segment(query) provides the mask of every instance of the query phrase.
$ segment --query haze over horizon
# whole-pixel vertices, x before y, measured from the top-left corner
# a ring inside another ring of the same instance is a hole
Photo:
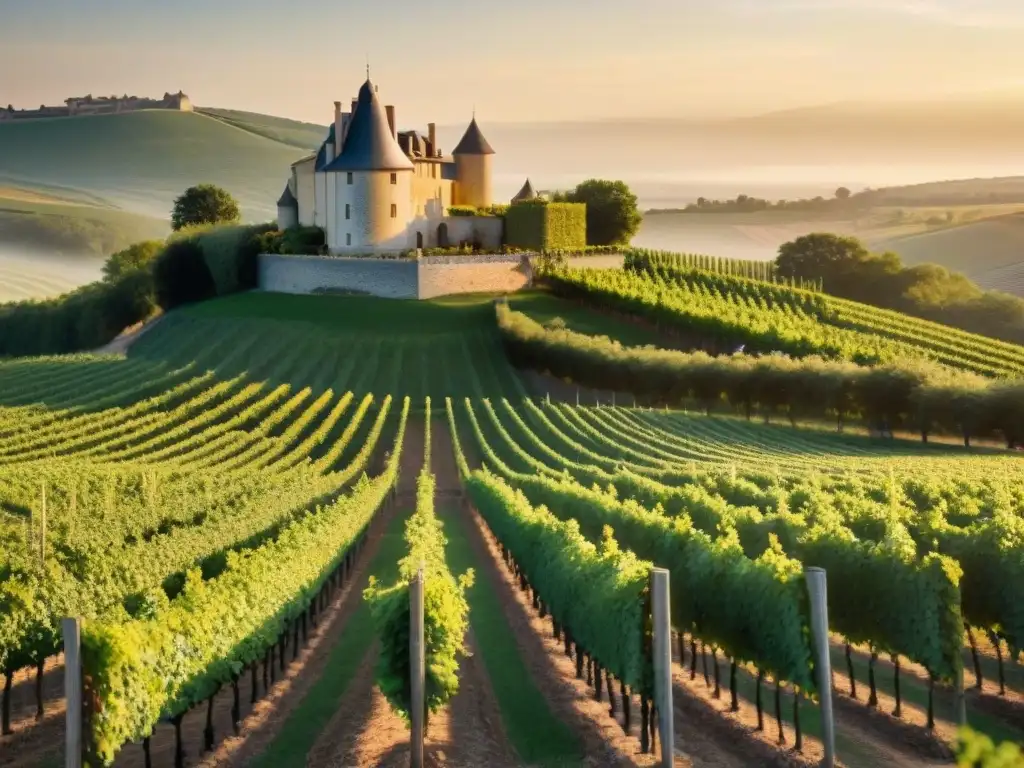
[[[525,1],[503,7],[465,6],[453,0],[425,4],[396,0],[383,13],[368,5],[345,6],[320,0],[296,0],[283,7],[261,0],[182,1],[171,6],[151,0],[110,0],[84,5],[73,0],[40,0],[4,8],[0,37],[0,71],[19,73],[5,82],[0,101],[20,108],[59,103],[71,95],[122,93],[157,96],[168,90],[185,90],[196,104],[262,112],[321,124],[330,119],[331,101],[351,98],[364,76],[366,58],[386,100],[398,106],[402,123],[463,123],[474,109],[487,122],[594,120],[614,118],[703,118],[742,116],[837,102],[893,102],[955,98],[977,92],[1010,105],[1024,93],[1024,57],[1018,44],[1024,29],[1024,7],[1014,0],[786,0],[770,4],[751,0],[722,0],[713,8],[691,0],[637,0],[628,7],[605,0]]]

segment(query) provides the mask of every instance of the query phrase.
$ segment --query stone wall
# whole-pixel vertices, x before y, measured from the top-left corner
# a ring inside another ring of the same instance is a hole
[[[411,299],[428,299],[451,294],[489,292],[514,292],[532,283],[532,270],[528,256],[499,254],[471,256],[430,256],[417,260],[403,259],[268,255],[259,256],[259,288],[266,291],[301,294],[321,292],[357,292],[388,298]],[[596,268],[613,268],[622,264],[622,256],[608,255],[569,260],[573,266]]]
[[[513,292],[525,287],[530,281],[532,272],[527,261],[520,256],[494,255],[495,256],[425,257],[419,260],[418,295],[420,299],[428,299],[450,294],[489,292]]]
[[[357,292],[386,298],[417,299],[418,267],[417,262],[404,259],[387,259],[273,255],[261,254],[259,258],[259,287],[263,290],[282,293],[307,294],[322,292]]]

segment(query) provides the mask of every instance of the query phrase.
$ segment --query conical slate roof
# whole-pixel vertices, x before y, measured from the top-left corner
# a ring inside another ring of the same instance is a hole
[[[291,190],[289,185],[287,183],[284,190],[276,205],[280,208],[283,207],[297,207],[298,203]]]
[[[453,151],[453,155],[484,155],[495,154],[495,152],[483,135],[474,117],[461,140]]]
[[[529,179],[527,179],[521,190],[512,198],[512,202],[517,202],[536,199],[538,197]]]
[[[371,81],[367,80],[359,91],[356,109],[353,115],[340,154],[323,169],[329,171],[412,170],[413,164],[403,151],[392,134],[385,109],[378,97]]]

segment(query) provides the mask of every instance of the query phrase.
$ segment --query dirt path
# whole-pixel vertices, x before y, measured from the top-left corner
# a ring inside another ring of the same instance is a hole
[[[165,315],[161,314],[147,321],[128,328],[107,344],[95,350],[93,354],[125,354],[136,341],[162,321]]]
[[[34,669],[23,669],[14,674],[10,697],[12,734],[0,737],[0,766],[39,766],[49,758],[60,759],[62,755],[61,746],[64,730],[65,703],[64,698],[64,675],[63,654],[46,659],[43,677],[43,720],[37,720],[36,683],[36,673]]]

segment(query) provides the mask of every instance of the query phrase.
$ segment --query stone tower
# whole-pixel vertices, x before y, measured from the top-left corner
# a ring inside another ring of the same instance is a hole
[[[456,165],[456,196],[455,204],[483,208],[488,207],[493,204],[492,187],[492,171],[494,151],[483,135],[474,117],[462,139],[453,151]]]

